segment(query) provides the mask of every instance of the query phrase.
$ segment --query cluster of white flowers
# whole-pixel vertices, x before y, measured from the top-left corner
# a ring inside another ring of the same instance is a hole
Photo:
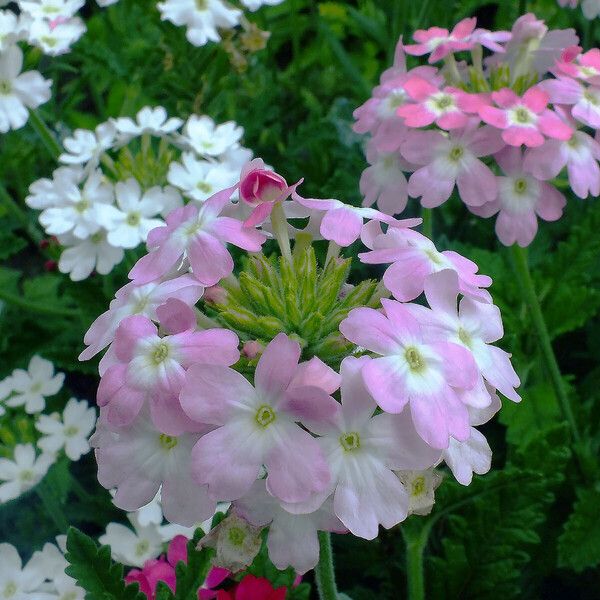
[[[113,119],[100,125],[93,131],[79,129],[63,141],[65,152],[58,158],[63,165],[55,170],[51,179],[41,179],[32,184],[26,202],[30,207],[42,211],[39,219],[47,234],[55,236],[64,248],[58,263],[59,270],[70,275],[73,282],[85,279],[95,271],[103,275],[109,273],[124,258],[124,249],[133,249],[145,242],[149,231],[164,223],[163,218],[173,209],[184,204],[184,199],[201,203],[217,191],[238,182],[242,166],[252,157],[252,152],[239,145],[244,130],[231,121],[217,126],[210,117],[193,115],[185,122],[178,118],[169,118],[165,109],[160,107],[144,107],[134,119],[124,117]],[[118,169],[120,157],[126,156],[136,162],[129,146],[134,140],[139,140],[139,152],[142,157],[152,151],[153,138],[158,142],[158,161],[166,157],[165,180],[149,187],[135,178],[136,173],[123,175],[123,169]]]
[[[166,0],[157,4],[162,20],[167,20],[178,26],[187,26],[186,36],[189,42],[196,46],[202,46],[211,41],[218,42],[221,38],[219,29],[231,29],[241,24],[243,17],[243,11],[233,7],[223,0]],[[255,11],[264,5],[278,5],[284,0],[241,0],[241,4],[251,11]]]
[[[85,596],[85,591],[77,585],[75,581],[64,572],[68,564],[64,556],[66,540],[66,536],[58,536],[56,545],[47,542],[41,551],[34,552],[30,560],[24,565],[16,548],[10,544],[0,543],[0,597],[22,600],[83,600]]]
[[[55,395],[62,389],[64,374],[54,372],[54,367],[51,362],[36,355],[31,358],[27,370],[17,368],[7,377],[0,382],[0,417],[6,414],[6,408],[22,408],[28,415],[36,415],[35,427],[41,435],[36,444],[19,444],[15,446],[12,458],[0,458],[0,504],[15,499],[39,483],[56,460],[62,450],[70,460],[75,461],[90,451],[88,439],[94,427],[97,412],[84,401],[79,401],[73,398],[68,401],[62,413],[42,414],[46,406],[46,399]]]

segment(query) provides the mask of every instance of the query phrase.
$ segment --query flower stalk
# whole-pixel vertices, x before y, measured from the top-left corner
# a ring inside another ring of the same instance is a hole
[[[337,600],[338,596],[334,567],[330,532],[319,531],[319,537],[320,555],[319,562],[315,570],[315,577],[320,600]]]

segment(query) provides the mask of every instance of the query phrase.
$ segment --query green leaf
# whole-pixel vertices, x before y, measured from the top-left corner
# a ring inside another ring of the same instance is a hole
[[[592,568],[600,565],[600,519],[598,519],[598,508],[600,504],[600,489],[594,489],[578,490],[577,497],[573,511],[565,525],[563,533],[559,539],[558,550],[558,563],[560,567],[565,567],[580,572],[587,568]]]
[[[98,546],[94,540],[72,526],[67,533],[67,550],[66,559],[70,564],[65,571],[70,576],[76,580],[78,585],[86,590],[85,600],[147,600],[145,594],[140,592],[138,584],[125,585],[123,565],[111,561],[110,546]]]

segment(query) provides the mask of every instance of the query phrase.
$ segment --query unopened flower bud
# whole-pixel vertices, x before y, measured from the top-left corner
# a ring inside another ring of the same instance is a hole
[[[221,286],[216,285],[206,288],[205,290],[203,298],[207,303],[212,304],[218,304],[222,305],[227,303],[228,297],[227,291]]]
[[[278,174],[265,168],[264,161],[257,159],[252,161],[247,165],[242,173],[240,184],[240,198],[252,206],[256,206],[262,203],[271,203],[277,201],[282,197],[283,193],[288,187],[286,180]]]
[[[56,271],[57,267],[57,262],[53,260],[46,260],[44,264],[44,270],[48,272],[51,272]]]
[[[253,359],[257,357],[264,349],[262,344],[255,340],[249,341],[244,343],[242,350],[242,355],[249,359]]]

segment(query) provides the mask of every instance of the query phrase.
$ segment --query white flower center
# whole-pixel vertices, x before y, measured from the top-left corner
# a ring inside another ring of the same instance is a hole
[[[144,555],[149,551],[150,545],[148,541],[146,540],[141,540],[136,544],[135,548],[135,552],[136,556],[140,557]]]
[[[425,367],[425,362],[421,354],[417,349],[418,348],[410,347],[405,350],[404,356],[409,367],[412,371],[417,373],[423,371]]]
[[[349,452],[354,451],[360,448],[360,436],[358,432],[344,432],[339,438],[340,444],[345,452]]]
[[[82,214],[83,213],[88,209],[90,208],[90,202],[86,199],[82,199],[75,204],[75,209],[78,213]]]
[[[153,363],[157,366],[163,362],[169,357],[170,351],[169,344],[162,342],[157,344],[152,352],[151,356]]]
[[[213,189],[211,185],[205,181],[201,181],[196,184],[197,189],[204,193],[210,193]]]
[[[128,225],[133,227],[138,226],[141,220],[141,214],[138,212],[132,212],[128,214],[126,218],[126,222]]]
[[[593,106],[597,106],[600,105],[600,99],[597,94],[590,89],[588,89],[584,92],[583,96],[587,102]]]
[[[463,328],[461,327],[458,332],[458,337],[459,339],[465,346],[470,348],[472,344],[472,338],[470,334]]]
[[[412,481],[411,486],[411,496],[416,497],[420,496],[425,493],[426,489],[425,482],[425,477],[419,476]]]
[[[233,546],[242,546],[246,538],[247,534],[241,527],[232,526],[229,530],[227,534],[228,540]]]
[[[56,37],[48,36],[43,36],[39,39],[49,47],[53,47],[57,44],[58,40]]]
[[[522,178],[517,178],[514,182],[514,192],[517,194],[522,195],[526,193],[528,189],[528,183],[526,179]]]
[[[5,95],[9,95],[12,91],[12,84],[10,81],[6,80],[0,80],[0,96]]]
[[[76,436],[79,431],[79,428],[73,425],[72,425],[68,427],[67,427],[64,432],[66,437],[72,437]]]
[[[67,592],[62,596],[61,596],[60,600],[77,600],[77,592],[73,591],[69,591],[71,592]]]
[[[427,102],[428,107],[436,114],[439,115],[449,112],[455,109],[455,100],[453,96],[449,94],[443,92],[439,92],[432,95]]]
[[[28,483],[34,480],[35,475],[33,471],[30,469],[26,469],[22,471],[21,471],[19,475],[19,479],[24,483]]]
[[[255,416],[255,420],[258,425],[265,429],[271,425],[276,419],[276,414],[272,407],[268,405],[264,404],[259,407],[256,412]]]
[[[530,110],[524,106],[519,106],[509,111],[509,119],[511,124],[519,126],[530,126],[534,124],[537,120],[537,116]]]
[[[15,596],[17,591],[17,587],[15,583],[11,581],[6,584],[6,585],[3,591],[3,597],[6,598],[11,598]]]
[[[174,436],[170,436],[165,434],[160,434],[159,438],[159,442],[162,448],[166,450],[171,450],[177,446],[178,442],[178,438]]]
[[[453,147],[452,147],[448,155],[448,157],[451,161],[455,162],[459,162],[460,160],[464,155],[464,148],[460,146],[455,146]]]

